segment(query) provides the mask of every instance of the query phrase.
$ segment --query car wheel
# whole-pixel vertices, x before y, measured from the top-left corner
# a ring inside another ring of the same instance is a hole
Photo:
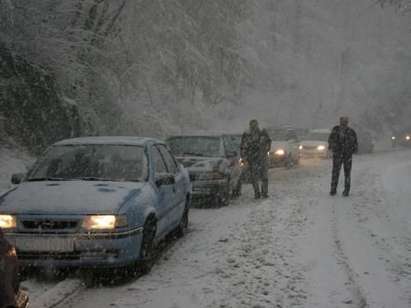
[[[230,195],[231,191],[230,186],[230,179],[228,178],[226,183],[225,188],[216,195],[216,199],[215,201],[216,205],[220,207],[224,206],[228,206],[230,202]]]
[[[176,234],[177,238],[182,238],[185,234],[188,227],[189,221],[189,209],[187,205],[186,205],[185,209],[179,224],[176,230]]]
[[[143,237],[140,250],[141,261],[140,264],[140,268],[143,274],[149,273],[151,269],[154,264],[155,253],[155,249],[154,240],[156,232],[156,222],[154,218],[149,218],[146,222],[144,226],[143,233]]]

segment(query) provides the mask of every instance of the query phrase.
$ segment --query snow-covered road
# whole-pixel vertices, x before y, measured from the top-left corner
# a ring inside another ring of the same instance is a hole
[[[274,169],[271,173],[271,199],[256,202],[252,199],[250,188],[246,188],[243,197],[225,208],[204,210],[192,209],[190,230],[186,237],[170,245],[163,253],[151,273],[136,280],[116,286],[88,288],[60,306],[85,308],[110,307],[178,308],[213,307],[411,307],[411,151],[396,152],[357,157],[354,166],[352,195],[348,198],[328,196],[329,184],[329,162],[305,162],[301,167],[291,170]]]

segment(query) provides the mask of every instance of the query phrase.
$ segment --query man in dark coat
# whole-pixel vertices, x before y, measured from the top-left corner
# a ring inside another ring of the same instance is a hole
[[[242,135],[240,152],[241,150],[241,157],[247,162],[250,169],[250,175],[256,199],[268,197],[268,170],[267,153],[271,147],[271,140],[265,129],[260,129],[257,120],[251,120],[249,126],[249,130]],[[262,182],[260,191],[259,181]]]
[[[7,307],[16,307],[15,296],[18,290],[18,270],[17,259],[16,255],[15,250],[6,240],[3,235],[1,228],[0,229],[0,308]]]
[[[334,196],[337,192],[337,188],[341,167],[344,166],[345,184],[345,188],[342,196],[348,196],[350,192],[351,179],[352,159],[353,154],[358,152],[358,144],[356,132],[348,126],[349,121],[348,117],[340,117],[340,125],[334,127],[329,137],[328,144],[329,142],[329,150],[331,150],[333,154],[333,165],[331,185],[330,195]]]

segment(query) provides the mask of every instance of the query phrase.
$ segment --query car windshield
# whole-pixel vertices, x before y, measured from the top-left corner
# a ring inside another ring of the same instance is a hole
[[[183,155],[188,156],[198,156],[213,157],[217,157],[221,156],[220,149],[220,137],[204,136],[188,136],[186,137],[173,137],[168,139],[168,143],[170,147],[173,154],[179,156]]]
[[[53,180],[73,180],[75,179],[103,181],[141,181],[146,179],[147,173],[147,164],[143,146],[107,145],[66,145],[64,146],[54,146],[48,151],[44,157],[40,159],[28,177],[28,181]]]
[[[303,139],[307,140],[324,141],[328,141],[329,135],[329,133],[310,133]]]

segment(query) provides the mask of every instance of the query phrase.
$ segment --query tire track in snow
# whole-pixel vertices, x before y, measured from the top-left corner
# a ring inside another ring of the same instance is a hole
[[[348,258],[345,253],[342,241],[339,235],[338,223],[338,218],[336,212],[337,201],[332,202],[332,211],[333,215],[332,224],[332,229],[334,241],[336,249],[336,257],[344,269],[349,281],[349,289],[352,294],[352,299],[348,299],[343,303],[352,305],[355,307],[362,308],[369,307],[365,296],[360,284],[356,278],[357,274],[356,273],[350,264]]]

